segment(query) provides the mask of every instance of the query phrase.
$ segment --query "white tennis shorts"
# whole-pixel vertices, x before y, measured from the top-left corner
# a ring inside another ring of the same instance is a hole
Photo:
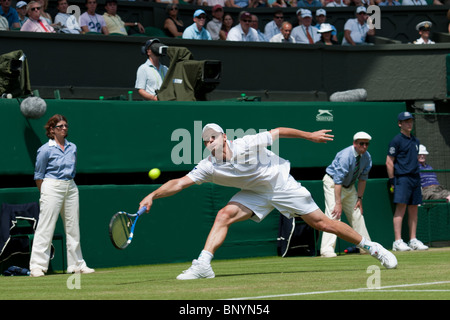
[[[282,214],[289,218],[292,217],[299,216],[311,213],[319,208],[312,198],[310,192],[293,178],[291,175],[288,182],[283,188],[270,191],[271,192],[256,192],[249,190],[241,190],[230,199],[230,202],[236,202],[241,204],[252,210],[255,214],[250,218],[256,222],[261,222],[273,209],[277,209]]]

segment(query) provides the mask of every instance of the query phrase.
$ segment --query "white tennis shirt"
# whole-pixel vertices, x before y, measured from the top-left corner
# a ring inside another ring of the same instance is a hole
[[[192,171],[188,173],[188,177],[193,180],[196,184],[201,184],[207,182],[211,182],[219,185],[232,187],[259,192],[265,192],[275,190],[284,186],[287,182],[289,177],[290,167],[289,161],[281,158],[271,151],[266,148],[273,143],[271,133],[267,131],[254,135],[250,135],[231,141],[227,141],[229,147],[232,153],[231,159],[228,161],[217,159],[211,155],[199,162]]]

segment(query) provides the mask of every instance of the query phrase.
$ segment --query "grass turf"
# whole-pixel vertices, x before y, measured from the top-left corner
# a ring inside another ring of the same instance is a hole
[[[318,300],[334,299],[353,300],[375,299],[398,300],[450,299],[450,248],[432,248],[428,251],[404,252],[396,253],[399,264],[397,269],[387,270],[369,255],[342,255],[335,258],[305,257],[295,257],[287,258],[273,257],[227,260],[214,260],[212,265],[217,278],[185,281],[181,281],[174,279],[178,274],[189,267],[190,263],[138,266],[103,269],[97,269],[95,274],[82,275],[52,274],[41,278],[19,277],[0,277],[0,300],[17,300],[109,300],[113,299],[178,300],[205,300],[247,298],[254,300],[270,299],[281,300],[301,299]],[[368,278],[375,274],[367,272],[368,267],[373,265],[379,267],[380,289],[366,289]]]

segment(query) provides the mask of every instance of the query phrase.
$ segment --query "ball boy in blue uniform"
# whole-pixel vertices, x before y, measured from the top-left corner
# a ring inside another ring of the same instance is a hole
[[[393,246],[393,251],[423,250],[429,249],[421,241],[416,238],[416,233],[418,217],[418,207],[422,202],[421,185],[419,164],[417,158],[420,143],[418,139],[411,134],[414,123],[414,118],[412,114],[408,112],[403,112],[398,115],[398,125],[400,128],[400,133],[394,137],[390,143],[386,161],[386,166],[390,184],[394,191],[394,197],[393,201],[396,205],[393,221],[395,239]],[[407,207],[408,209],[408,220],[410,239],[408,245],[403,241],[401,236],[402,222]]]

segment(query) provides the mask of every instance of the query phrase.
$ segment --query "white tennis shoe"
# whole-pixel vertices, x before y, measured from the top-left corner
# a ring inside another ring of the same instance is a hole
[[[420,240],[417,239],[413,239],[409,241],[408,246],[413,250],[427,250],[429,247],[423,244]]]
[[[411,247],[406,244],[401,238],[400,240],[398,240],[394,241],[393,246],[393,251],[410,251],[411,249]]]
[[[373,242],[372,241],[371,245],[365,246],[365,249],[368,250],[371,255],[375,258],[380,261],[380,262],[385,268],[390,269],[396,268],[398,263],[396,258],[394,254],[387,250],[381,245],[379,243]]]
[[[203,263],[199,261],[196,259],[194,259],[190,268],[184,271],[179,275],[177,277],[178,280],[191,280],[205,278],[213,278],[216,276],[215,275],[210,264]]]

